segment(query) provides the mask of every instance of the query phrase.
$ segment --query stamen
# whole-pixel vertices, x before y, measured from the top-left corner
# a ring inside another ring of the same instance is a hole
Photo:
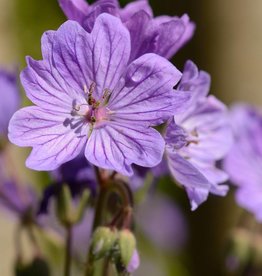
[[[88,94],[89,91],[88,90],[87,86],[85,84],[84,86],[84,93],[87,94]]]
[[[185,144],[186,147],[190,145],[191,144],[199,145],[198,144],[199,142],[198,141],[190,140],[191,141],[187,141],[186,146]]]
[[[92,95],[95,89],[96,85],[94,82],[92,82],[89,89],[88,94],[88,104],[91,105],[95,104],[96,101],[95,100]]]
[[[92,124],[96,122],[96,118],[93,116],[91,116],[90,120]]]
[[[106,88],[105,87],[104,92],[102,97],[103,101],[103,105],[107,104],[111,95],[111,93],[110,89]]]
[[[74,116],[85,116],[87,113],[89,109],[89,105],[87,104],[78,104],[80,105],[75,104],[73,107],[73,109],[71,113]]]

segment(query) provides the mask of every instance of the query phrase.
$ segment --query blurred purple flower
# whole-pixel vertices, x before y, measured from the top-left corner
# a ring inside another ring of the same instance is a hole
[[[185,14],[181,17],[177,17],[161,16],[154,18],[152,10],[147,0],[142,0],[134,1],[127,5],[123,9],[121,9],[117,0],[98,0],[92,5],[88,5],[85,0],[59,0],[60,5],[68,19],[74,20],[78,22],[89,32],[92,30],[96,19],[101,13],[107,13],[119,17],[129,30],[131,37],[131,52],[130,59],[131,61],[146,53],[155,53],[169,59],[189,40],[192,38],[195,28],[195,24],[190,21],[189,17]]]
[[[192,210],[194,210],[203,202],[207,199],[209,193],[223,196],[228,192],[228,187],[224,185],[219,185],[219,183],[225,182],[228,178],[227,174],[216,167],[216,162],[224,157],[229,150],[232,144],[232,135],[227,112],[225,105],[213,96],[206,97],[210,86],[210,78],[208,74],[202,71],[198,72],[197,66],[188,60],[185,67],[182,79],[177,89],[182,90],[186,92],[191,91],[193,94],[190,105],[187,111],[180,115],[175,116],[173,120],[168,125],[165,138],[167,143],[166,150],[169,168],[173,176],[178,183],[185,187],[191,203]]]
[[[56,170],[51,172],[52,182],[48,187],[44,190],[39,209],[38,213],[46,213],[51,199],[56,196],[61,192],[63,185],[67,185],[69,187],[72,197],[75,198],[82,194],[85,189],[89,190],[92,196],[95,196],[97,189],[97,184],[96,177],[93,166],[88,162],[84,156],[85,155],[80,155],[73,160],[63,164]]]
[[[62,164],[59,168],[54,171],[50,172],[55,182],[68,183],[74,182],[91,181],[95,181],[96,177],[95,175],[93,166],[87,161],[84,155],[85,154],[81,154],[74,159],[66,163]]]
[[[16,75],[15,73],[10,73],[6,71],[2,70],[0,70],[0,98],[1,96],[0,105],[0,136],[7,136],[8,124],[12,116],[19,107],[21,100],[18,87]]]
[[[30,217],[35,215],[37,208],[38,198],[34,190],[29,186],[23,186],[19,185],[13,181],[7,181],[0,178],[0,207],[7,211],[11,216],[21,220],[30,219]]]
[[[159,248],[166,250],[173,250],[178,251],[184,246],[187,239],[187,224],[185,218],[179,208],[172,202],[167,197],[158,195],[150,195],[142,205],[138,206],[136,216],[137,224],[143,231],[148,238]]]
[[[152,184],[157,183],[160,177],[164,176],[169,174],[169,171],[167,163],[165,159],[161,159],[163,160],[156,166],[152,168],[147,168],[135,165],[133,167],[134,173],[129,179],[129,185],[133,191],[135,191],[141,188],[145,183],[147,176],[151,173],[153,177],[153,181]]]
[[[258,221],[262,222],[262,182],[261,184],[262,174],[262,112],[256,108],[252,106],[241,104],[231,107],[230,117],[235,140],[233,145],[229,153],[226,157],[223,164],[225,170],[229,175],[230,179],[238,188],[236,194],[236,199],[239,205],[246,209],[255,215]]]
[[[85,156],[89,162],[102,168],[114,170],[128,176],[132,175],[131,163],[146,167],[152,167],[160,163],[164,150],[164,141],[161,135],[151,127],[162,123],[175,113],[182,111],[189,98],[187,94],[178,91],[174,92],[173,87],[180,79],[181,73],[170,63],[165,59],[154,54],[146,54],[127,66],[130,52],[130,38],[128,32],[119,19],[107,14],[102,14],[97,19],[91,34],[87,33],[78,23],[71,21],[66,22],[56,31],[50,31],[45,33],[42,39],[42,52],[44,60],[36,61],[29,57],[27,61],[29,66],[21,73],[21,80],[29,98],[36,106],[27,107],[20,110],[13,116],[9,125],[9,140],[20,146],[31,146],[33,149],[26,163],[28,167],[37,170],[53,170],[76,157],[85,150]]]

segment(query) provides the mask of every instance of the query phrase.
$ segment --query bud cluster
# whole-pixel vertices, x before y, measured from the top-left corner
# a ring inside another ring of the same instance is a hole
[[[107,258],[117,265],[116,266],[119,271],[126,271],[130,272],[130,267],[133,267],[133,259],[138,259],[137,255],[136,246],[136,239],[132,232],[127,229],[119,230],[115,228],[112,228],[104,226],[99,226],[95,231],[92,238],[91,247],[91,252],[93,260],[98,260],[102,258]],[[137,267],[131,268],[131,270],[135,270]],[[136,261],[137,265],[138,266],[139,260]]]

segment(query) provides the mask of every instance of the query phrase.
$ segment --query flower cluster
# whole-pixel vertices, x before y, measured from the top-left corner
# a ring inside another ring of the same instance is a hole
[[[261,178],[262,152],[262,146],[261,142],[262,134],[262,114],[259,109],[249,105],[241,104],[237,104],[231,108],[230,115],[231,113],[231,121],[235,139],[234,144],[224,161],[224,169],[229,174],[231,182],[237,186],[236,199],[240,206],[244,207],[255,215],[257,220],[261,222],[262,220],[262,199],[261,195],[262,191]]]
[[[140,263],[134,231],[134,217],[138,222],[141,230],[161,248],[180,248],[186,239],[186,223],[178,208],[170,201],[152,194],[137,210],[134,206],[133,194],[140,188],[153,190],[161,177],[170,174],[169,183],[173,180],[186,191],[193,211],[207,199],[209,194],[225,196],[229,187],[223,183],[228,180],[228,174],[217,164],[228,154],[233,143],[233,138],[229,115],[226,106],[214,96],[208,95],[211,81],[208,73],[199,70],[192,61],[187,61],[182,73],[169,61],[193,35],[196,26],[185,13],[180,17],[160,16],[155,18],[147,0],[135,1],[121,8],[117,0],[98,0],[90,6],[85,0],[58,0],[68,20],[55,31],[46,31],[41,38],[42,60],[26,57],[27,66],[21,73],[21,82],[27,97],[34,105],[18,109],[19,99],[14,79],[0,71],[0,89],[7,94],[6,101],[1,104],[0,135],[6,135],[9,118],[8,137],[11,142],[21,147],[33,147],[26,161],[27,168],[49,172],[50,185],[43,191],[41,196],[22,187],[17,179],[2,184],[0,174],[0,203],[23,218],[32,209],[30,223],[25,224],[30,232],[32,226],[43,232],[47,229],[66,240],[65,249],[65,275],[69,275],[72,256],[85,265],[86,275],[93,275],[96,261],[104,258],[106,268],[109,263],[120,273],[132,273]],[[252,153],[253,147],[245,139],[240,138],[226,159],[226,170],[234,179],[235,165],[232,159],[236,158],[244,169],[252,164],[243,156],[260,153],[259,145]],[[251,136],[259,132],[260,122],[249,127]],[[236,173],[236,182],[243,192],[245,185]],[[255,179],[251,189],[257,188],[258,174],[251,172]],[[24,194],[28,194],[27,201],[22,201]],[[159,222],[164,229],[157,229]],[[171,236],[176,231],[176,238]],[[137,216],[133,211],[138,210]]]
[[[179,115],[174,116],[168,124],[165,137],[166,143],[166,153],[169,167],[172,174],[176,181],[185,187],[193,210],[200,204],[207,199],[209,193],[220,195],[225,195],[229,187],[217,184],[224,182],[228,179],[227,173],[216,167],[216,161],[221,160],[229,150],[232,144],[233,139],[227,111],[225,105],[213,96],[207,96],[210,85],[210,78],[208,74],[202,71],[199,72],[195,64],[188,60],[185,66],[182,78],[177,88],[177,90],[187,93],[193,93],[188,109]]]

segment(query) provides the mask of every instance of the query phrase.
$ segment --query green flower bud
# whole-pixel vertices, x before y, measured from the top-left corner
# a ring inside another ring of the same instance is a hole
[[[81,196],[80,200],[76,208],[75,209],[73,217],[73,224],[75,224],[79,223],[82,219],[85,213],[86,207],[89,199],[90,193],[87,189],[86,189]]]
[[[117,231],[108,227],[98,227],[95,231],[93,235],[91,246],[91,252],[93,256],[95,259],[99,259],[103,257],[108,256],[116,243],[118,235],[117,236]]]
[[[135,237],[132,232],[127,229],[126,229],[119,232],[119,241],[118,241],[120,253],[120,257],[122,264],[126,267],[128,266],[136,248],[136,241]]]

